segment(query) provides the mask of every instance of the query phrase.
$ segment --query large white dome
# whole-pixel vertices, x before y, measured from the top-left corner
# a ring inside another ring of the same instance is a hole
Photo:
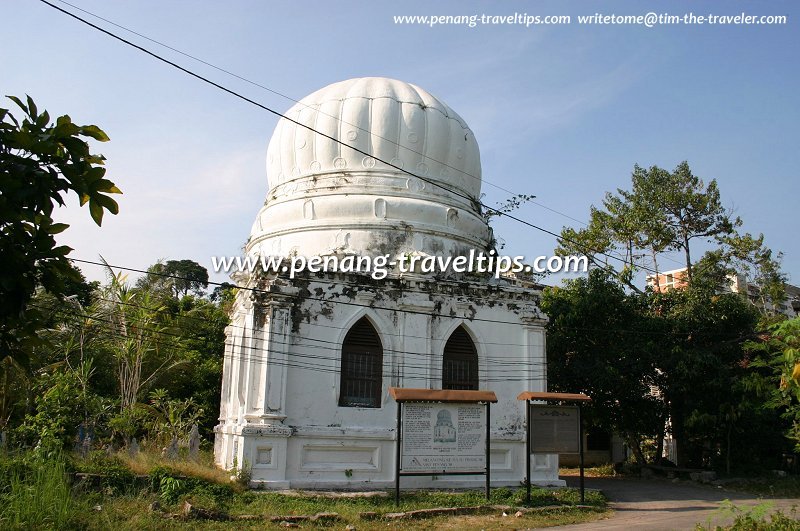
[[[271,189],[305,176],[348,171],[398,171],[380,160],[475,198],[479,198],[481,171],[479,149],[474,136],[464,120],[446,104],[420,87],[404,82],[386,78],[369,77],[352,79],[332,84],[304,98],[286,113],[287,119],[280,119],[269,145],[267,159],[267,174]],[[339,143],[313,131],[322,133],[343,142]]]
[[[479,149],[473,134],[463,119],[444,103],[416,85],[385,78],[358,78],[332,84],[311,94],[292,107],[278,123],[267,151],[267,174],[270,186],[265,204],[257,216],[245,251],[252,254],[313,256],[334,253],[369,255],[417,252],[436,255],[462,253],[470,249],[485,249],[491,234],[478,206],[481,173]]]

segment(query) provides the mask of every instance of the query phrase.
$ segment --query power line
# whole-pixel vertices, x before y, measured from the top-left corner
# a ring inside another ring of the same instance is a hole
[[[343,301],[321,298],[307,295],[302,297],[305,300],[311,300],[323,303],[344,305],[384,311],[405,313],[451,319],[456,318],[449,314],[391,307],[384,307],[348,301]],[[182,280],[188,280],[183,277],[162,273],[150,272],[140,269],[114,265],[74,258],[67,258],[72,261],[135,272]],[[504,324],[519,326],[519,322],[474,317],[470,318],[458,318],[472,322],[476,321],[497,324]],[[633,334],[662,336],[662,333],[635,330],[615,329],[614,333],[629,333]],[[269,294],[273,292],[251,287],[237,287],[236,289]],[[344,327],[307,322],[303,324],[328,328],[344,329]],[[608,331],[608,328],[580,328],[574,327],[569,329],[584,331]],[[320,282],[332,284],[336,284],[336,282],[321,279],[312,279],[313,282]],[[224,283],[209,281],[209,285],[223,286]],[[408,336],[404,334],[396,334],[397,337],[413,337],[422,338],[422,336]],[[371,287],[367,284],[361,285],[354,283],[350,285]],[[513,344],[499,344],[513,346]],[[677,331],[675,335],[681,335]]]
[[[357,124],[350,123],[338,116],[324,112],[321,108],[317,109],[306,105],[302,101],[224,68],[151,37],[85,9],[64,0],[55,0],[75,9],[153,43],[242,81],[306,108],[311,108],[317,112],[344,124],[355,128],[387,142],[407,150],[471,178],[478,180],[513,196],[518,194],[483,177],[479,177],[415,150],[414,148],[401,144],[370,130],[364,128]],[[529,200],[529,202],[539,207],[586,226],[585,222],[556,209],[547,206],[537,201]]]
[[[261,338],[251,335],[247,335],[247,331],[254,332],[253,327],[228,325],[228,326],[244,331],[234,337],[241,340],[261,340]],[[315,338],[298,334],[292,334],[293,338],[331,345],[339,348],[340,342]],[[431,352],[420,352],[388,348],[384,346],[382,350],[401,354],[431,358]],[[433,339],[440,342],[445,342],[448,338],[435,339],[428,336],[416,336],[404,334],[393,334],[379,333],[380,336],[427,339]],[[148,307],[131,303],[105,299],[101,299],[118,305],[129,306],[154,312],[160,312]],[[513,356],[508,356],[487,355],[487,359],[494,361],[515,361],[520,358]],[[170,332],[163,332],[163,334],[176,337],[180,339],[193,339],[208,342],[212,341],[205,338],[187,336]],[[524,344],[496,343],[481,342],[481,345],[495,345],[521,347],[528,347]],[[320,325],[316,323],[303,323],[307,326],[320,326],[342,330],[349,330],[349,327],[343,327],[324,325]],[[291,346],[300,344],[294,341],[277,341],[273,339],[268,340],[272,343]],[[320,345],[302,345],[307,348],[331,350],[331,347]],[[189,318],[206,321],[192,316],[179,315],[176,319]],[[541,365],[541,362],[523,362],[527,365]],[[92,314],[86,315],[82,317],[95,318]],[[133,322],[140,322],[138,319]]]
[[[309,295],[304,295],[302,299],[326,303],[338,304],[357,307],[368,308],[375,310],[393,311],[403,313],[423,315],[430,317],[436,317],[453,318],[452,315],[435,312],[389,307],[384,307],[367,304],[363,304],[351,301],[337,301],[316,297]],[[183,279],[183,277],[161,273],[149,272],[145,270],[114,265],[81,259],[73,258],[68,258],[70,261],[118,269],[133,272],[160,276],[168,278],[179,279]],[[474,317],[468,320],[472,321],[485,322],[497,324],[505,324],[519,326],[519,322]],[[267,290],[264,290],[252,287],[237,286],[237,289],[251,291],[255,293],[275,294]],[[223,286],[223,283],[208,281],[209,285]],[[324,282],[333,284],[334,282],[328,281]]]
[[[255,351],[255,354],[224,354],[223,360],[252,362],[274,366],[294,368],[339,374],[339,370],[327,364],[319,365],[315,360],[335,362],[337,358],[300,352],[296,350],[288,351],[278,350],[253,344],[254,337],[237,337],[241,341],[237,344],[235,340],[231,345],[231,350]],[[500,369],[490,359],[486,359],[487,366],[492,368],[487,371],[495,374],[495,378],[485,377],[481,381],[530,381],[530,377],[512,378],[519,373],[521,368],[529,370],[547,365],[542,363],[529,363],[521,362],[512,367]],[[385,377],[405,377],[417,379],[435,380],[439,377],[431,374],[430,365],[418,365],[404,361],[398,368],[398,373],[383,371]],[[112,336],[124,339],[133,339],[115,329],[113,321],[92,315],[59,309],[36,306],[38,308],[52,311],[59,314],[86,318],[95,321],[96,326]],[[144,327],[137,328],[159,336],[186,338],[180,335],[161,330],[155,330]],[[173,348],[176,346],[156,339],[148,338],[148,344],[165,348]],[[394,360],[384,358],[382,365],[391,370]],[[405,352],[383,348],[383,352],[404,354]],[[279,345],[289,345],[296,348],[298,344],[288,344],[284,342],[269,342]],[[287,361],[277,360],[271,355],[285,356]],[[291,361],[287,358],[303,358],[300,360]],[[544,374],[544,370],[538,369],[540,374]],[[502,376],[508,372],[511,376]],[[246,346],[247,341],[251,344]],[[425,372],[414,372],[420,370]]]
[[[515,196],[514,192],[482,178],[426,155],[421,152],[358,125],[348,122],[340,117],[324,112],[321,108],[317,109],[303,103],[303,102],[290,96],[209,62],[203,59],[148,36],[63,0],[55,0],[75,9],[153,43],[191,59],[225,74],[235,78],[306,108],[310,108],[317,112],[344,124],[355,128],[370,135],[402,148],[455,171],[466,176],[480,181]]]
[[[171,316],[177,320],[184,319],[188,319],[206,323],[208,319],[184,314],[173,314],[167,309],[161,310],[140,305],[108,299],[100,297],[95,297],[95,299],[126,306],[130,306]],[[381,336],[421,339],[431,339],[430,336],[420,336],[411,334],[382,332]],[[341,330],[349,330],[349,327],[322,324],[311,322],[301,322],[302,326],[308,327],[313,326]],[[498,346],[521,347],[527,346],[526,344],[518,343],[494,342],[489,342],[481,341],[482,345]],[[305,336],[302,338],[310,341],[334,344],[339,344],[335,342]],[[236,325],[229,322],[225,327],[241,330],[250,330],[251,327]],[[444,339],[439,339],[436,341],[444,341]],[[429,355],[427,352],[423,355]]]
[[[261,363],[269,363],[310,370],[323,370],[329,372],[338,372],[335,367],[331,368],[327,365],[318,365],[315,361],[335,362],[336,357],[315,355],[308,350],[313,349],[334,352],[338,351],[339,343],[305,336],[296,333],[292,336],[300,340],[321,342],[336,346],[336,348],[316,345],[303,345],[298,342],[275,341],[273,337],[267,342],[269,346],[264,349],[261,338],[243,333],[230,338],[230,354],[225,354],[225,359]],[[485,363],[492,363],[490,371],[494,375],[510,372],[516,375],[522,368],[530,371],[538,367],[544,375],[547,362],[529,361],[512,357],[509,361],[510,368],[498,369],[495,362],[502,361],[500,356],[484,356]],[[126,315],[126,324],[136,331],[143,331],[160,336],[173,337],[183,340],[195,340],[209,344],[214,342],[205,337],[194,337],[163,330],[134,325],[143,322],[134,316]],[[394,377],[404,377],[426,379],[430,381],[437,378],[431,375],[431,366],[427,364],[420,365],[404,360],[397,373],[389,373]],[[131,336],[121,333],[117,327],[118,322],[100,316],[74,312],[73,315],[93,320],[118,337],[131,340]],[[387,348],[382,351],[398,354],[402,357],[416,355],[431,359],[432,354],[428,352],[414,352]],[[485,377],[482,381],[528,381],[535,376],[529,371],[529,375],[518,379],[511,377],[501,377],[496,379]],[[268,358],[268,354],[297,358],[302,358],[291,363]],[[150,311],[157,311],[146,306],[111,300],[111,304],[120,304],[136,307]],[[63,309],[45,308],[51,311],[65,315],[71,314]],[[287,347],[287,351],[271,349],[272,345],[282,345]],[[162,342],[148,338],[155,346],[164,346]],[[167,277],[182,278],[172,275],[160,274]],[[96,265],[112,266],[91,261]],[[579,327],[566,327],[578,331]],[[241,351],[252,351],[242,355]],[[157,324],[153,321],[146,321],[150,324]],[[327,326],[314,323],[313,326]],[[344,329],[344,327],[331,327],[330,328]],[[420,374],[413,371],[424,371]],[[397,360],[391,359],[392,364]],[[248,327],[241,327],[246,331]],[[233,353],[235,349],[239,354]]]
[[[626,334],[644,336],[664,337],[669,336],[685,336],[685,332],[656,331],[636,330],[619,328],[609,329],[610,328],[563,326],[559,327],[563,329],[579,332],[605,332],[617,334]],[[341,304],[377,310],[393,311],[441,317],[454,318],[449,315],[407,309],[378,307],[368,304],[361,304],[348,301],[341,301],[322,299],[308,296],[303,298],[335,304]],[[187,280],[187,278],[163,273],[149,272],[143,270],[78,259],[68,258],[73,261],[136,272],[176,279]],[[301,322],[301,326],[312,326],[342,330],[348,329],[347,327],[310,322]],[[519,325],[519,323],[497,320],[473,318],[474,319],[464,318],[465,321],[477,321],[501,324]],[[393,337],[410,337],[418,339],[432,339],[427,336],[417,336],[397,333],[399,334],[381,334]],[[480,344],[506,346],[526,346],[522,344],[481,342]],[[264,290],[248,287],[237,287],[236,289],[261,293],[271,293]],[[324,342],[324,340],[298,335],[297,337],[312,341]],[[229,324],[229,326],[246,330],[249,328]],[[212,285],[223,286],[223,283],[208,281]],[[139,305],[133,305],[150,311],[154,309]],[[418,353],[422,355],[430,355],[427,353]]]
[[[314,282],[339,286],[347,286],[386,291],[387,287],[365,282],[352,281],[344,279],[330,280],[318,276],[307,279]],[[448,295],[455,300],[457,298],[462,299],[468,297],[469,301],[486,301],[494,304],[497,302],[494,298],[472,294],[467,295],[455,293],[447,294],[442,292],[442,295]],[[138,269],[124,268],[120,266],[112,266],[117,268],[150,275],[160,276],[182,280],[191,280],[181,277]],[[424,295],[431,295],[432,292],[403,285],[394,287],[393,290]],[[528,288],[510,283],[508,284],[487,284],[488,288],[508,287],[516,290],[521,289],[525,290],[531,288]],[[431,278],[433,279],[421,281],[427,283],[439,283],[443,279],[435,278]],[[99,263],[70,258],[68,259],[97,265]],[[225,283],[208,282],[209,284],[223,286]],[[449,280],[453,283],[461,284],[464,282],[457,280]],[[397,281],[401,280],[401,277],[391,277],[391,280]],[[500,276],[500,280],[511,282],[511,280]],[[544,285],[536,284],[535,289],[541,289]],[[228,285],[236,287],[239,289],[247,289],[229,283]],[[453,286],[455,290],[461,289],[460,286]]]
[[[587,248],[583,244],[566,238],[554,232],[506,212],[490,206],[467,194],[450,188],[426,177],[415,174],[357,147],[350,145],[335,137],[317,130],[290,117],[190,70],[139,45],[97,25],[46,0],[39,1],[99,31],[185,73],[272,114],[363,155],[371,157],[377,161],[410,176],[414,177],[439,188],[451,194],[466,200],[498,215],[503,216],[550,235],[561,241],[565,241],[574,245],[585,252]],[[600,255],[627,264],[627,260],[604,252],[590,249],[588,255]],[[615,270],[606,264],[604,268],[616,274]],[[641,269],[655,273],[655,270],[641,266]],[[600,263],[595,262],[598,267],[603,267]]]
[[[144,330],[161,336],[172,337],[182,340],[195,340],[216,346],[211,339],[178,333],[163,329],[155,329],[144,326],[136,326],[140,330]],[[487,359],[491,361],[504,362],[512,362],[527,366],[541,366],[543,362],[527,362],[515,356],[508,357],[503,356],[486,355]],[[289,346],[301,346],[308,349],[331,350],[331,347],[319,345],[303,345],[298,341],[277,341],[272,337],[268,343]],[[75,313],[74,315],[95,321],[105,323],[111,328],[118,323],[112,319],[98,314]],[[395,349],[382,346],[384,351],[406,355],[417,356],[430,359],[432,353]],[[252,335],[247,335],[246,331],[255,332],[252,328],[240,327],[245,332],[232,336],[234,340],[245,341],[262,341],[262,338]],[[296,333],[291,337],[300,340],[319,342],[340,347],[339,342],[313,338]],[[125,315],[126,324],[132,324],[142,323],[143,319],[130,315]],[[47,308],[40,305],[35,307],[63,314],[68,314],[67,310],[55,308]],[[147,307],[127,303],[124,305],[133,306],[147,310]],[[148,324],[157,325],[158,323],[147,321]],[[436,341],[444,342],[446,338],[442,338]],[[387,334],[379,333],[379,337]],[[520,344],[516,347],[526,347]],[[343,330],[343,327],[335,327]]]
[[[177,320],[186,319],[207,323],[206,319],[184,314],[174,315],[166,309],[160,309],[132,303],[98,297],[94,299],[122,306],[132,307],[160,314],[165,314]],[[541,367],[547,363],[520,360],[519,356],[503,356],[486,354],[486,358],[488,362],[514,363],[515,368],[510,371],[516,371],[521,367]],[[329,351],[336,350],[341,346],[339,342],[314,338],[293,333],[293,337],[309,342],[322,343],[326,345],[299,345],[306,349],[313,349]],[[248,336],[246,331],[252,331],[251,327],[228,324],[228,327],[244,331],[232,338],[244,342],[262,339],[253,336]],[[428,352],[419,352],[383,347],[384,352],[398,353],[404,356],[418,356],[430,359],[432,354]],[[159,331],[150,332],[176,337],[180,339],[196,340],[211,343],[209,339]],[[393,334],[381,332],[380,337],[388,336],[409,338],[432,339],[428,336],[417,336],[406,334]],[[481,346],[492,345],[522,347],[528,347],[524,344],[514,343],[495,343],[481,341]],[[316,323],[303,323],[304,326],[315,326],[341,330],[350,329],[347,327],[335,326]],[[270,344],[298,346],[299,342],[290,342],[276,341],[272,338]],[[640,335],[650,335],[646,332],[614,329],[613,333],[640,333]],[[567,327],[572,330],[593,331],[608,331],[607,329]],[[326,356],[320,357],[307,354],[297,354],[302,357],[325,359],[331,359]],[[403,367],[418,368],[428,368],[424,365],[422,366],[407,364]],[[95,315],[81,315],[91,319],[101,319]],[[444,342],[446,338],[440,338],[435,341]]]

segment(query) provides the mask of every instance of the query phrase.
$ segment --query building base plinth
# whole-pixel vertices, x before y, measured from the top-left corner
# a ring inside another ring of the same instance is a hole
[[[290,489],[363,491],[392,489],[395,485],[395,447],[394,430],[390,428],[349,428],[309,426],[287,426],[280,424],[247,424],[243,425],[219,425],[216,430],[215,456],[217,465],[228,470],[248,470],[251,488],[274,490]],[[521,436],[492,438],[491,457],[491,487],[522,487],[525,480],[525,443]],[[484,476],[437,475],[433,473],[429,476],[403,476],[400,481],[402,489],[482,489],[486,485]],[[535,454],[532,459],[531,484],[540,487],[564,487],[566,482],[558,478],[558,454]]]

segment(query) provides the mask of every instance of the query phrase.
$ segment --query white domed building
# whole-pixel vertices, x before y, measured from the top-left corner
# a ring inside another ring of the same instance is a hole
[[[215,459],[222,468],[251,467],[252,483],[269,488],[377,488],[393,486],[396,408],[388,387],[493,390],[499,398],[491,413],[492,485],[517,485],[525,476],[524,402],[515,399],[521,391],[546,391],[545,318],[538,306],[540,292],[535,286],[489,275],[404,271],[387,266],[386,278],[378,280],[368,271],[303,272],[292,277],[285,271],[252,271],[233,275],[239,287],[227,331],[220,417],[216,430]],[[481,168],[478,143],[465,121],[446,104],[416,85],[385,78],[359,78],[332,84],[299,101],[279,122],[268,147],[267,160],[268,193],[244,249],[248,256],[350,258],[452,257],[490,250],[494,238],[480,211]],[[403,485],[452,487],[484,484],[481,475],[405,479]],[[556,455],[535,455],[533,483],[558,484]]]

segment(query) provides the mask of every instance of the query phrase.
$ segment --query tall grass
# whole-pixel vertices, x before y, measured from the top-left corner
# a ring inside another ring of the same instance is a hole
[[[170,460],[151,452],[143,451],[131,458],[127,453],[122,452],[116,455],[134,474],[147,475],[156,467],[165,467],[179,474],[200,479],[212,483],[231,486],[235,491],[240,492],[246,490],[243,486],[231,481],[231,472],[217,468],[213,463],[213,456],[206,452],[201,452],[199,460],[182,459]]]
[[[15,467],[10,476],[4,480],[5,490],[0,495],[0,527],[19,529],[62,529],[67,527],[76,509],[65,473],[65,465],[61,459],[33,460],[28,467]]]

